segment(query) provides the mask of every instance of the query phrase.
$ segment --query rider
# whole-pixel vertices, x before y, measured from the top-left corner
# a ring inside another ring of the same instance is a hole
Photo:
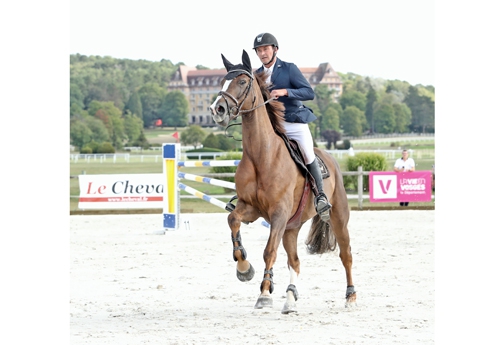
[[[288,137],[297,141],[300,145],[305,156],[306,164],[307,168],[314,178],[319,192],[315,199],[315,203],[316,211],[325,222],[329,219],[329,212],[331,205],[323,191],[323,183],[321,171],[313,149],[314,145],[312,136],[307,123],[311,122],[317,119],[312,110],[304,105],[301,101],[313,100],[315,95],[314,91],[306,79],[295,64],[280,60],[276,55],[279,48],[277,40],[271,33],[261,33],[254,40],[254,49],[256,53],[263,65],[256,72],[266,71],[268,75],[267,82],[272,84],[270,96],[282,102],[285,107],[285,120],[284,127]]]

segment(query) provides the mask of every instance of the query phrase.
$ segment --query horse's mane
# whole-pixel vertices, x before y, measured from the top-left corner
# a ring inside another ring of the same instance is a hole
[[[266,104],[266,109],[270,120],[273,127],[275,131],[284,135],[285,131],[283,125],[285,108],[282,102],[272,101]],[[269,89],[272,85],[266,83],[267,75],[264,71],[254,74],[265,102],[270,98],[270,93]]]

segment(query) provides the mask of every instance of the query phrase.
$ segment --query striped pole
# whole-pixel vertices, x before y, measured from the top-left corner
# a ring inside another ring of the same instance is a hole
[[[237,166],[240,162],[240,160],[217,160],[213,161],[179,161],[178,163],[179,167],[206,167],[210,166],[213,167],[215,166],[220,167]]]
[[[216,179],[201,176],[179,172],[178,175],[179,178],[183,178],[188,180],[200,182],[218,186],[228,188],[234,190],[236,190],[235,183]]]
[[[190,187],[183,184],[184,183],[179,183],[179,188],[197,197],[213,204],[223,209],[225,209],[226,204],[223,202],[213,197],[211,197]]]
[[[209,202],[225,210],[225,208],[226,204],[223,202],[213,197],[211,197],[197,190],[183,184],[184,183],[179,183],[179,188],[199,198]],[[261,225],[266,226],[264,227],[270,228],[270,225],[265,220],[261,220]]]

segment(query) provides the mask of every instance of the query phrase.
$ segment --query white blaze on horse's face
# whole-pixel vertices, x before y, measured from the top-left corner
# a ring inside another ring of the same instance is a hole
[[[225,104],[222,103],[218,105],[218,104],[221,100],[223,96],[219,95],[210,107],[214,121],[219,124],[223,123],[226,119],[227,122],[227,116],[229,116],[229,109],[226,109]],[[232,80],[226,80],[221,90],[222,91],[227,91]]]

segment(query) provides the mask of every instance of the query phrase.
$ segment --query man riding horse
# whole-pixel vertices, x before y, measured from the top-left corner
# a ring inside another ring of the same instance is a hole
[[[283,61],[277,57],[277,53],[279,46],[276,38],[271,33],[261,33],[254,40],[254,46],[253,48],[263,65],[255,73],[265,71],[268,75],[267,82],[271,84],[271,97],[280,101],[285,105],[285,119],[284,128],[288,137],[297,141],[301,147],[303,152],[306,166],[308,170],[314,178],[319,192],[315,199],[315,203],[316,211],[323,221],[328,221],[329,217],[329,211],[332,207],[323,191],[323,183],[321,171],[317,160],[315,156],[314,149],[313,139],[307,123],[311,122],[317,119],[312,110],[303,104],[302,101],[313,100],[315,95],[311,86],[295,64]]]

